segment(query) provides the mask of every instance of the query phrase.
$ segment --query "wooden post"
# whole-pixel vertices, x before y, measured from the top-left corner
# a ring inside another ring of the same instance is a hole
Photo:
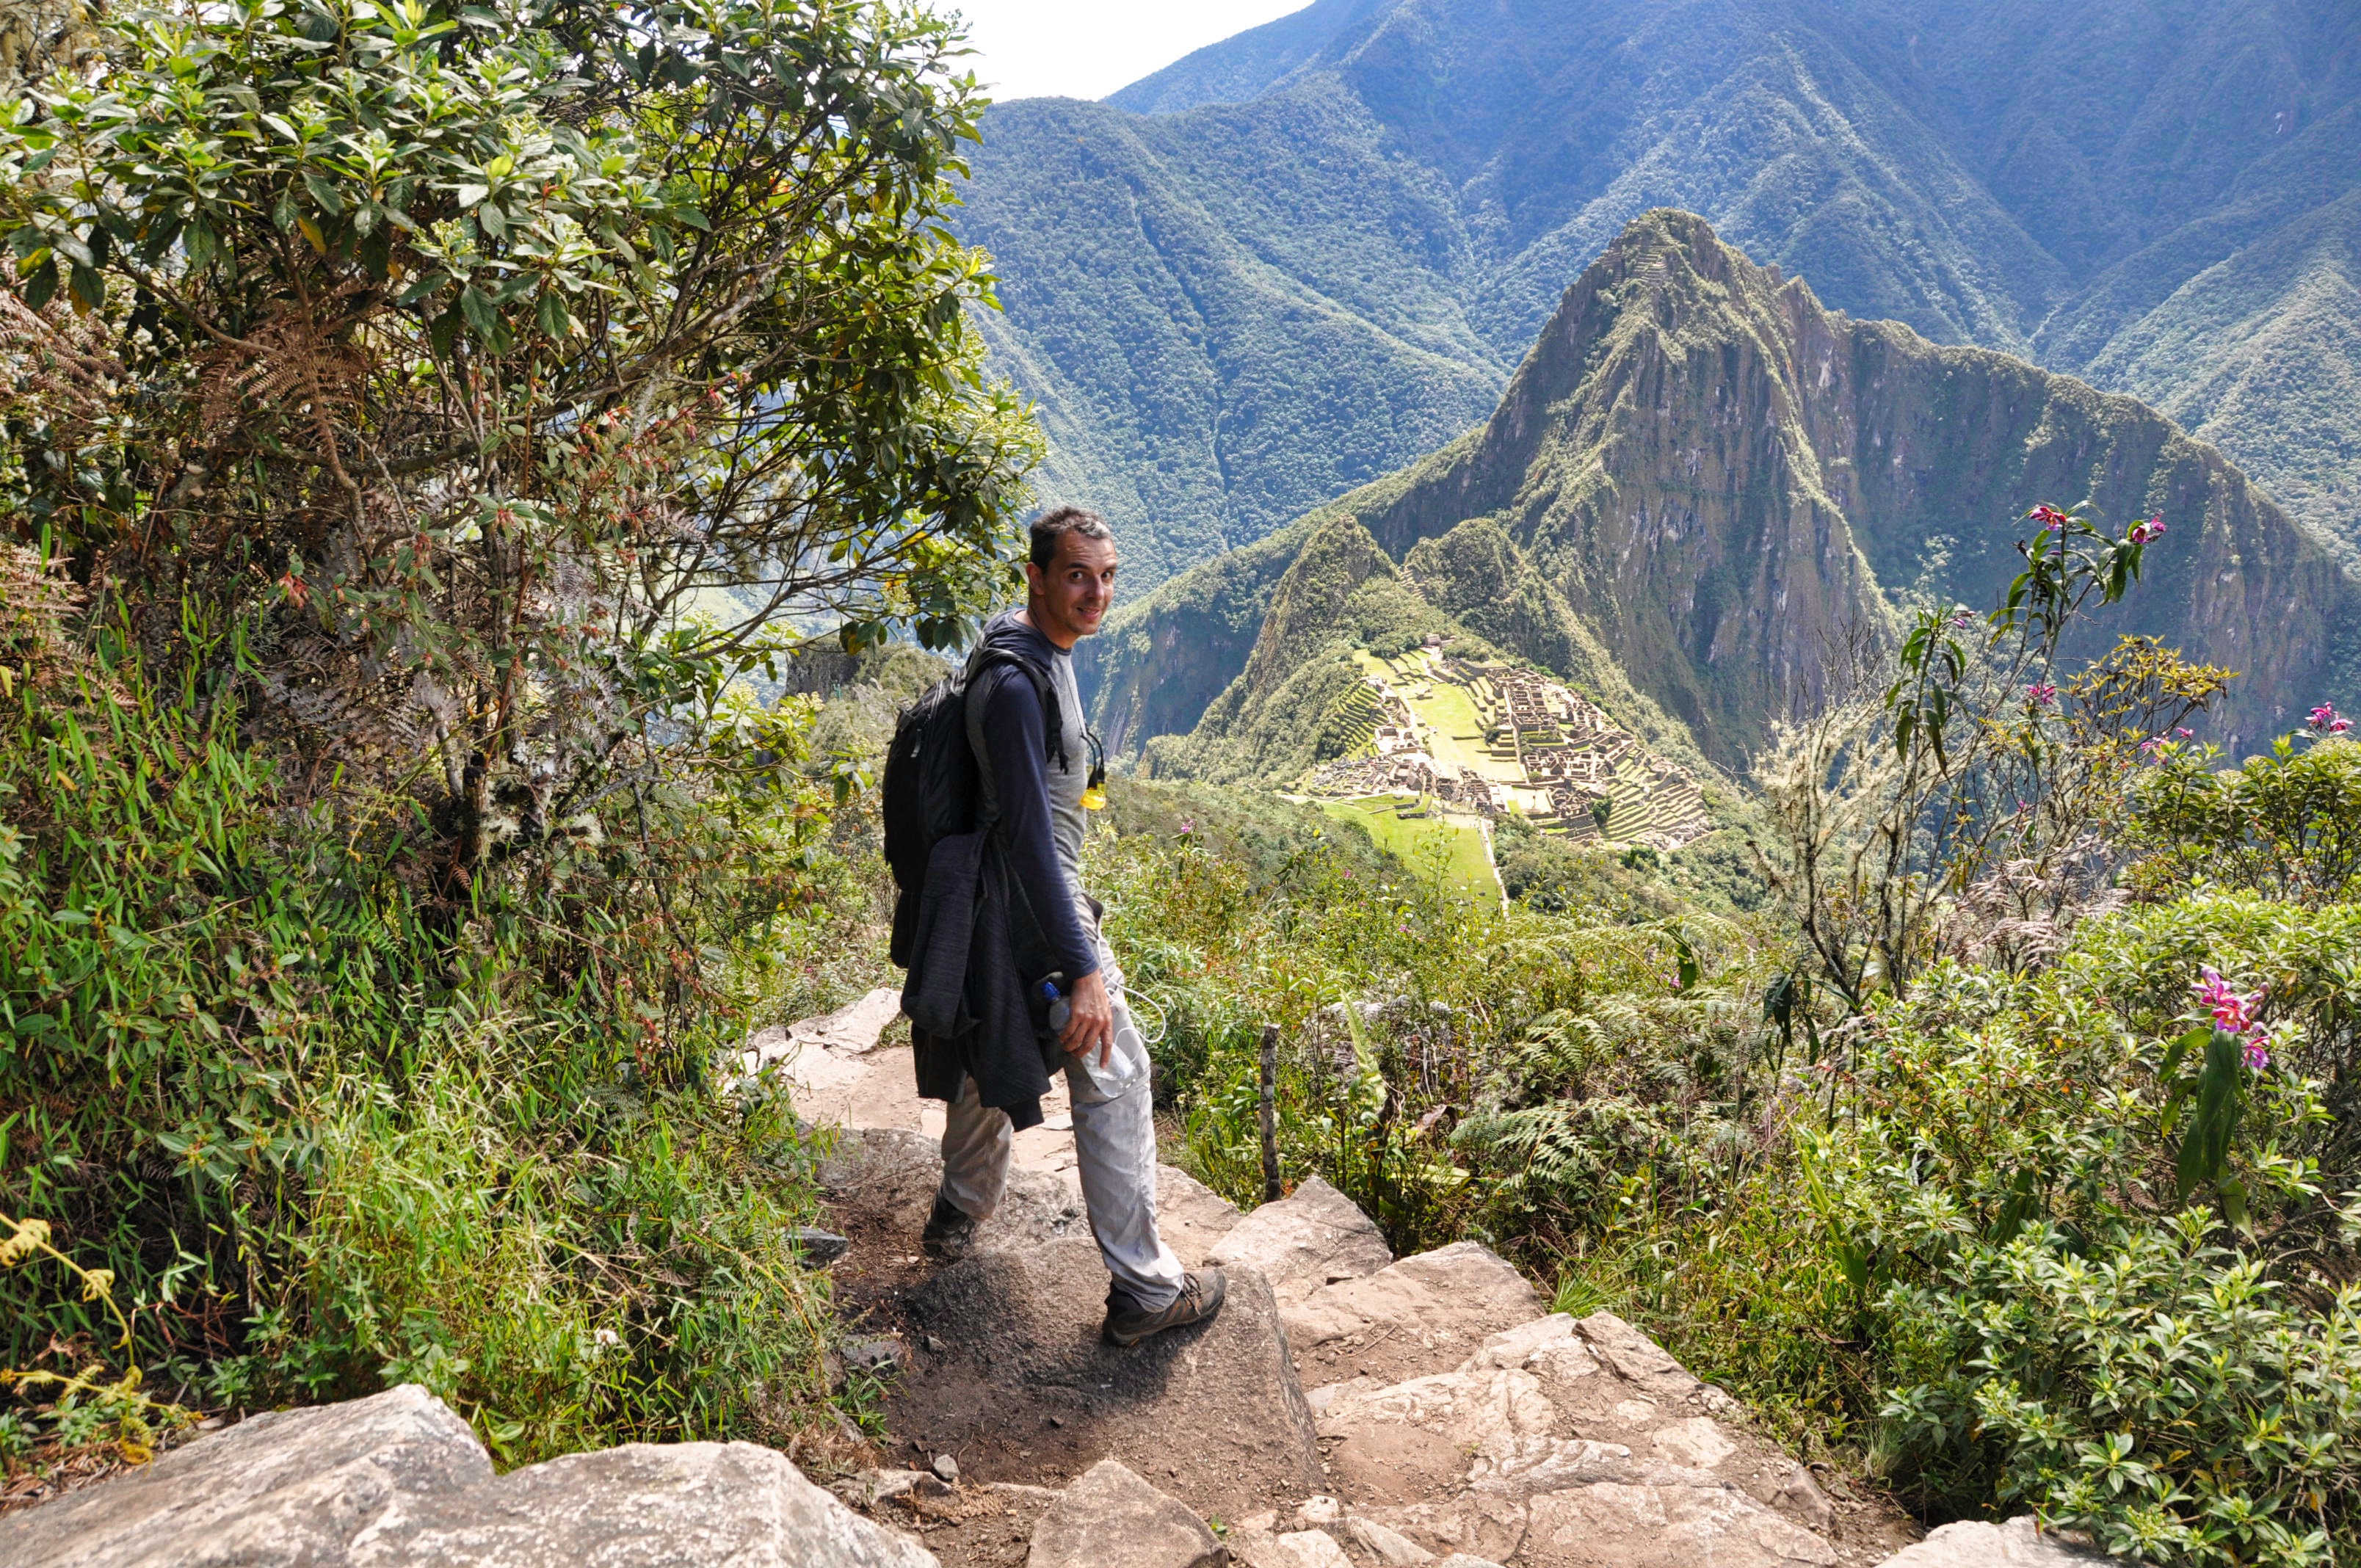
[[[1265,1180],[1264,1201],[1275,1201],[1282,1196],[1280,1171],[1278,1150],[1275,1100],[1279,1028],[1275,1024],[1266,1024],[1262,1030],[1260,1059],[1260,1118],[1262,1158]]]

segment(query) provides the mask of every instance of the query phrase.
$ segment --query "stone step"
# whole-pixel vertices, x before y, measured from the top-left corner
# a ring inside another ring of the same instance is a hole
[[[1540,1317],[1545,1308],[1531,1286],[1511,1266],[1478,1243],[1466,1242],[1406,1258],[1361,1277],[1330,1284],[1282,1310],[1296,1369],[1313,1392],[1315,1408],[1335,1396],[1332,1386],[1349,1383],[1373,1388],[1456,1367],[1488,1336]]]
[[[1321,1392],[1320,1437],[1336,1490],[1368,1517],[1440,1555],[1462,1550],[1521,1568],[1673,1568],[1704,1561],[1731,1568],[1826,1567],[1878,1563],[1916,1533],[1896,1511],[1871,1504],[1839,1509],[1803,1466],[1736,1424],[1741,1413],[1729,1395],[1699,1381],[1631,1324],[1604,1311],[1581,1320],[1553,1313],[1489,1337],[1455,1369],[1381,1387],[1369,1378]]]
[[[1251,1267],[1262,1274],[1281,1303],[1298,1301],[1324,1287],[1366,1277],[1385,1269],[1395,1261],[1380,1230],[1356,1204],[1324,1180],[1314,1175],[1286,1198],[1263,1204],[1239,1219],[1205,1260],[1217,1266]]]

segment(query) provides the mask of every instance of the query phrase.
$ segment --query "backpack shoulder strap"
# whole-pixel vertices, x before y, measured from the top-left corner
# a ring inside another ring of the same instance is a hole
[[[1042,706],[1047,755],[1056,758],[1061,768],[1069,764],[1060,708],[1049,669],[1038,662],[1007,648],[984,649],[967,671],[963,699],[969,706],[967,729],[975,746],[979,766],[990,765],[983,751],[980,718],[972,707],[979,689],[985,685],[983,677],[992,670],[1006,665],[1024,672]]]

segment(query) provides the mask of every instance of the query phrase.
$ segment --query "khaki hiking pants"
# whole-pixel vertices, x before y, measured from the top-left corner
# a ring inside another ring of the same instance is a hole
[[[1184,1270],[1159,1234],[1156,1212],[1157,1148],[1147,1047],[1125,1001],[1122,974],[1103,935],[1096,938],[1102,974],[1112,1003],[1114,1045],[1108,1077],[1120,1080],[1113,1090],[1103,1089],[1082,1064],[1070,1058],[1065,1069],[1071,1098],[1078,1173],[1092,1230],[1110,1275],[1134,1302],[1150,1311],[1160,1310],[1177,1297]],[[961,1100],[950,1106],[941,1145],[944,1170],[942,1190],[961,1212],[980,1221],[991,1218],[1005,1196],[1013,1151],[1013,1125],[1005,1111],[982,1106],[973,1079],[964,1080]]]

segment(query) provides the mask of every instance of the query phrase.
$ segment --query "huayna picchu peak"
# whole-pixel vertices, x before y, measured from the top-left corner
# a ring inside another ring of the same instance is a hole
[[[2325,551],[2218,453],[2138,402],[1990,350],[1939,345],[1893,322],[1859,322],[1822,307],[1805,280],[1752,263],[1693,214],[1663,209],[1636,219],[1568,291],[1486,423],[1423,461],[1330,504],[1267,542],[1190,572],[1123,612],[1102,656],[1098,711],[1118,744],[1138,749],[1159,729],[1200,731],[1158,762],[1210,773],[1292,774],[1307,763],[1312,732],[1257,729],[1274,700],[1293,713],[1346,675],[1304,657],[1311,643],[1340,632],[1362,638],[1423,614],[1582,688],[1659,748],[1676,727],[1712,764],[1740,773],[1777,722],[1811,707],[1840,645],[1886,635],[1901,605],[1916,597],[1988,604],[2021,566],[2015,524],[2031,501],[2085,506],[2101,519],[2163,518],[2168,539],[2147,554],[2141,589],[2087,637],[2155,633],[2194,659],[2239,672],[2213,719],[2219,740],[2246,745],[2348,680],[2340,636],[2357,622],[2356,587]],[[1165,686],[1218,687],[1234,682],[1196,718],[1159,699]],[[1325,588],[1292,594],[1281,578],[1318,546]],[[1372,577],[1388,608],[1348,609],[1347,597]],[[1365,544],[1337,544],[1334,522],[1349,519]]]

